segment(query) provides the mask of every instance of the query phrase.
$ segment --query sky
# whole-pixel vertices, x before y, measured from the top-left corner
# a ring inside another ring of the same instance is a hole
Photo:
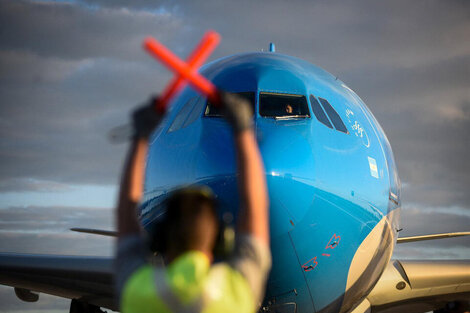
[[[112,210],[126,145],[112,145],[106,137],[110,129],[127,122],[131,110],[164,87],[171,74],[142,50],[141,43],[146,36],[154,36],[182,58],[186,58],[207,29],[214,29],[222,35],[222,41],[209,60],[236,53],[267,50],[271,41],[275,43],[277,52],[298,57],[321,67],[340,78],[364,100],[382,126],[391,143],[403,185],[402,236],[470,230],[470,80],[470,2],[461,0],[373,1],[306,1],[294,0],[248,1],[194,0],[190,1],[104,0],[51,1],[15,0],[0,0],[0,252],[113,255],[112,241],[106,238],[69,232],[69,227],[114,228]],[[404,244],[397,247],[394,258],[470,258],[470,241],[466,237],[428,242]],[[0,311],[17,312],[57,309],[59,313],[68,311],[68,301],[42,295],[38,303],[28,304],[16,299],[11,288],[0,287]]]

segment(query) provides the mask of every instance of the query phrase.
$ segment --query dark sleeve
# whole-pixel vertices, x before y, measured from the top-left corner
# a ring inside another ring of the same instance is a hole
[[[232,267],[243,275],[252,289],[257,304],[260,304],[264,296],[266,286],[266,282],[271,266],[271,254],[268,246],[253,236],[245,234],[245,235],[237,236],[235,251],[229,262]]]
[[[141,235],[135,234],[118,238],[116,250],[115,265],[115,279],[117,296],[120,298],[122,290],[126,282],[135,271],[146,263],[147,258],[149,254],[149,250],[144,240]]]

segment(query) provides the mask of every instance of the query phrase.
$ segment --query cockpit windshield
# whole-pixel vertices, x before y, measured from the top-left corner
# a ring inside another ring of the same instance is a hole
[[[266,117],[272,117],[278,119],[301,118],[310,117],[307,101],[305,96],[301,95],[270,93],[262,92],[259,96],[259,112],[261,116]]]
[[[207,104],[204,116],[213,117],[220,117],[223,115],[221,109],[215,106],[209,101],[207,101]],[[255,93],[253,92],[237,92],[236,94],[247,99],[251,103],[253,113],[255,110],[254,104],[255,102]]]

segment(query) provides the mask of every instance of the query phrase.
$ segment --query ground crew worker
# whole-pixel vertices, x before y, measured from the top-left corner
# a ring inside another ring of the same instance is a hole
[[[225,262],[211,264],[213,259],[212,252],[217,234],[218,220],[216,216],[214,200],[207,188],[202,187],[198,188],[184,189],[174,193],[168,204],[166,226],[167,230],[164,255],[166,267],[155,267],[146,262],[150,251],[141,234],[141,230],[136,214],[136,209],[142,195],[145,161],[148,148],[148,138],[162,118],[153,108],[153,101],[135,112],[133,118],[135,134],[127,157],[121,182],[117,211],[118,242],[116,260],[116,275],[121,311],[125,313],[142,312],[255,312],[259,307],[264,295],[266,281],[271,264],[269,245],[268,200],[264,169],[253,129],[253,113],[249,102],[233,94],[221,93],[224,115],[234,131],[234,139],[237,155],[239,190],[241,203],[236,231],[235,248],[232,256]]]

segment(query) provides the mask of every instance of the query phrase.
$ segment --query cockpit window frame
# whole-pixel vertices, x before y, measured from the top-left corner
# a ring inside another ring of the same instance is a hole
[[[259,117],[264,118],[269,118],[277,120],[284,120],[305,119],[310,119],[312,115],[308,101],[307,96],[304,94],[280,93],[282,92],[259,91],[258,94],[257,112],[256,112]],[[261,107],[262,95],[269,95],[288,96],[293,97],[304,98],[307,111],[308,115],[296,115],[274,116],[270,116],[262,115],[261,112]]]
[[[232,92],[235,94],[243,96],[243,95],[248,94],[252,94],[252,97],[244,97],[251,101],[252,103],[252,107],[255,118],[258,115],[254,112],[256,112],[257,92],[255,91],[242,91],[238,92]],[[208,110],[210,109],[209,105],[211,105],[210,101],[206,98],[205,105],[203,112],[203,117],[206,118],[221,118],[224,116],[221,114],[209,114]]]

